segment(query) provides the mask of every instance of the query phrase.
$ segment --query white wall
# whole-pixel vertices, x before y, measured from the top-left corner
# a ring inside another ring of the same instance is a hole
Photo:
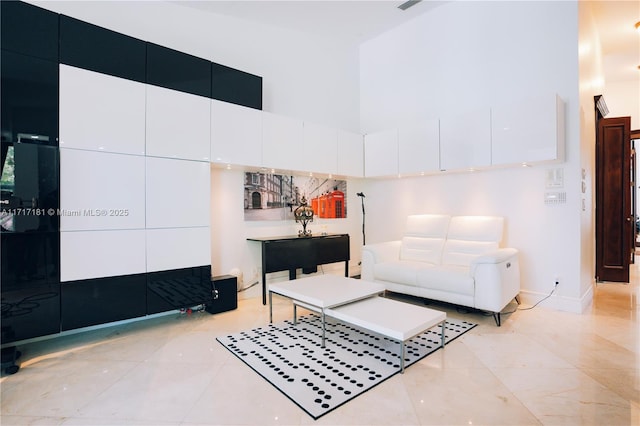
[[[187,53],[263,77],[263,110],[356,132],[359,127],[358,62],[357,46],[324,39],[299,32],[272,27],[205,12],[165,1],[29,1],[35,5],[144,40]]]
[[[451,2],[363,44],[360,51],[361,130],[365,133],[397,126],[403,122],[437,117],[521,99],[543,92],[557,93],[566,103],[566,162],[556,166],[509,169],[406,179],[367,181],[367,243],[399,238],[405,216],[412,213],[493,214],[505,216],[507,225],[505,244],[520,249],[523,296],[533,302],[552,291],[555,276],[560,276],[560,286],[549,304],[565,310],[579,312],[590,302],[590,281],[581,275],[581,172],[578,82],[578,23],[577,4],[572,2]],[[548,206],[544,204],[545,173],[554,168],[563,169],[568,202],[564,205]]]
[[[640,80],[634,81],[621,81],[613,82],[605,81],[603,93],[609,112],[606,118],[614,117],[631,116],[631,130],[640,129]]]

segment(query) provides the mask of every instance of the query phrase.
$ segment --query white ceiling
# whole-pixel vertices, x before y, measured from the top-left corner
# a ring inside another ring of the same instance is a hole
[[[323,37],[336,39],[348,43],[360,43],[445,3],[447,1],[424,0],[404,11],[397,8],[406,0],[291,0],[287,1],[259,0],[210,1],[202,0],[180,0],[171,2],[206,12],[252,21],[266,25],[315,34]],[[603,62],[606,81],[615,81],[640,80],[640,32],[635,30],[634,24],[640,20],[640,0],[602,0],[592,2],[603,51]]]

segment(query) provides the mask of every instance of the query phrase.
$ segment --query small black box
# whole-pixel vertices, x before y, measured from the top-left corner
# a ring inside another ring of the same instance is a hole
[[[207,312],[213,314],[233,310],[237,308],[237,277],[232,275],[215,276],[211,279],[211,283],[214,299],[206,304],[205,309]]]

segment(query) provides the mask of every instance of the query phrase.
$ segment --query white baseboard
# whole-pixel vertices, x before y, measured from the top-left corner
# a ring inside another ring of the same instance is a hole
[[[582,314],[591,305],[593,298],[593,287],[589,286],[587,290],[582,296],[577,298],[560,295],[554,293],[544,301],[540,301],[550,295],[526,290],[521,290],[520,295],[523,305],[532,306],[539,302],[539,306],[543,306],[547,308],[559,311]]]

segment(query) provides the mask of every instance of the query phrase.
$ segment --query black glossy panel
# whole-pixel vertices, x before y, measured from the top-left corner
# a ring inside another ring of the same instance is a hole
[[[212,300],[211,271],[210,266],[197,267],[147,273],[147,313],[149,314],[190,307],[205,303]]]
[[[151,43],[147,43],[147,83],[184,92],[211,98],[211,62],[194,56]]]
[[[58,118],[59,68],[58,63],[29,56],[14,53],[6,50],[2,50],[0,59],[1,123],[1,142],[15,142],[19,140],[54,146],[58,146]]]
[[[145,315],[146,297],[146,281],[145,274],[131,275],[65,282],[61,286],[61,303],[62,331],[138,317]]]
[[[23,2],[13,1],[1,1],[0,6],[0,14],[1,18],[0,29],[1,48],[7,50],[56,62],[58,61],[58,31],[59,15],[41,8]]]
[[[60,332],[60,283],[53,283],[49,285],[36,287],[27,287],[13,291],[2,291],[2,299],[1,338],[3,344]]]
[[[145,82],[146,75],[145,71],[146,63],[146,43],[138,39],[62,15],[60,15],[60,63],[140,82]]]
[[[2,343],[6,343],[59,332],[60,328],[59,236],[59,232],[44,232],[10,233],[0,232],[0,253],[1,257],[0,280],[2,287],[1,297],[2,301]]]
[[[212,98],[223,101],[261,110],[262,108],[262,77],[251,74],[218,64],[212,63]]]
[[[213,300],[206,304],[206,311],[212,314],[233,310],[237,308],[237,279],[235,276],[227,275],[214,277],[212,279],[212,283],[214,294]]]
[[[57,232],[59,228],[59,218],[58,214],[59,204],[59,165],[58,148],[25,143],[0,143],[2,173],[0,183],[0,230],[4,233],[12,233]],[[5,265],[3,261],[2,266],[4,271]]]

